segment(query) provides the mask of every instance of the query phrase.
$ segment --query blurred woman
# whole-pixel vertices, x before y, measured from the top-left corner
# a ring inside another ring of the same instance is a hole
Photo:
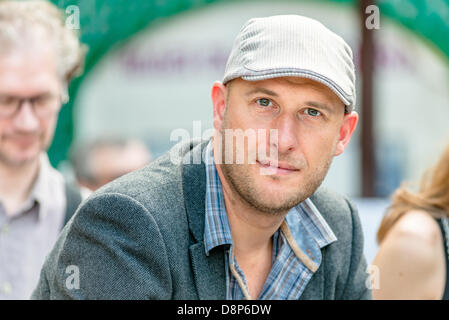
[[[440,299],[449,300],[449,219],[449,147],[448,145],[437,165],[423,177],[419,191],[415,193],[409,191],[403,186],[394,193],[392,199],[392,204],[383,219],[377,234],[377,239],[380,246],[373,265],[378,267],[379,282],[379,289],[373,289],[373,299]]]

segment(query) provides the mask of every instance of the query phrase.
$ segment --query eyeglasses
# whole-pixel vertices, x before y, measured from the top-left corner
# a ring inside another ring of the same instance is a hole
[[[48,93],[28,98],[6,95],[0,95],[0,118],[11,118],[18,113],[24,102],[29,102],[32,107],[34,112],[36,116],[40,118],[44,118],[49,116],[55,113],[59,108],[63,99],[59,96]]]

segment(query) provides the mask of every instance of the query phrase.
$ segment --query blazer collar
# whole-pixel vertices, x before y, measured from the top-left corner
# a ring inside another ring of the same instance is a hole
[[[195,243],[190,246],[189,251],[194,278],[199,299],[204,300],[224,300],[226,297],[226,282],[224,255],[223,250],[215,250],[206,257],[204,243],[205,208],[206,178],[205,166],[202,160],[202,154],[209,141],[191,141],[188,150],[183,159],[182,170],[182,184],[185,208],[190,232]]]
[[[193,141],[190,144],[190,151],[186,153],[183,158],[182,171],[182,184],[184,200],[190,232],[197,243],[198,242],[203,241],[205,217],[205,203],[206,181],[205,165],[200,157],[201,161],[194,161],[198,159],[198,154],[202,155],[202,151],[207,145],[207,141],[200,143]]]

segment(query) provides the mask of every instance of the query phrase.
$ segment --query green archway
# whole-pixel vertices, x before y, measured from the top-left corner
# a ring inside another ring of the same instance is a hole
[[[71,100],[61,111],[54,139],[49,151],[49,155],[53,165],[57,166],[61,161],[66,159],[74,133],[73,112],[73,107],[80,84],[101,58],[112,48],[127,40],[132,35],[161,19],[173,16],[183,11],[201,8],[223,0],[81,0],[51,0],[63,10],[71,5],[76,5],[80,10],[81,40],[89,47],[84,74],[80,77],[73,81],[69,89]],[[396,21],[412,31],[436,48],[443,55],[449,60],[449,0],[378,0],[377,4],[382,14]],[[321,0],[335,2],[356,7],[358,4],[358,0]],[[309,0],[295,0],[299,1],[311,1]]]

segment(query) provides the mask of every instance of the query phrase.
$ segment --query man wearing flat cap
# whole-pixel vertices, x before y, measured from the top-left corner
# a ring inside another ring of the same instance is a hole
[[[363,253],[363,235],[356,209],[346,198],[319,187],[326,175],[334,156],[340,155],[347,146],[357,124],[358,116],[353,110],[355,105],[355,75],[351,49],[344,40],[313,19],[292,15],[251,19],[245,24],[235,40],[225,71],[223,82],[215,82],[212,87],[212,95],[215,134],[209,141],[183,141],[169,152],[145,168],[118,179],[94,193],[80,208],[65,228],[43,267],[39,284],[32,297],[39,299],[285,299],[371,299],[371,293],[367,286],[366,262]],[[69,285],[73,265],[79,270],[79,286]],[[244,131],[244,139],[237,137]]]

